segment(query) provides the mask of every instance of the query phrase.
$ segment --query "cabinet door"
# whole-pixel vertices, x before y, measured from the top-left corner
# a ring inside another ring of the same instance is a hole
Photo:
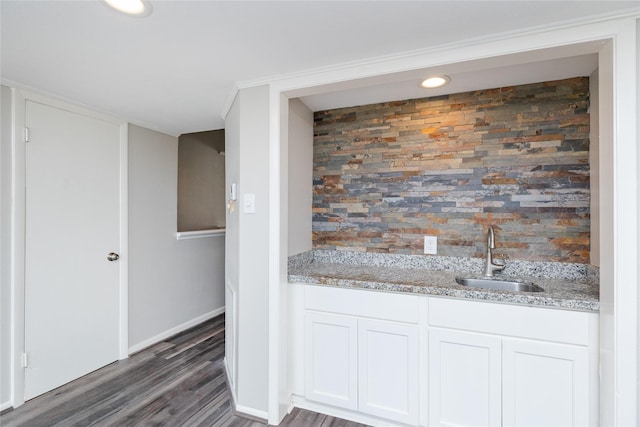
[[[588,350],[584,347],[525,340],[505,339],[503,343],[503,413],[505,426],[589,426],[589,393]]]
[[[432,328],[429,333],[429,418],[431,426],[501,426],[501,339],[494,336]]]
[[[359,410],[365,413],[408,424],[418,424],[419,390],[419,335],[417,326],[389,322],[369,320],[358,320],[359,368]]]
[[[357,410],[357,320],[349,317],[321,313],[307,312],[305,316],[305,394],[307,399],[345,408]]]

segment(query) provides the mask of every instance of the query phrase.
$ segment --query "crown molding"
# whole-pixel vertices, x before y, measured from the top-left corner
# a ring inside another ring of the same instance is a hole
[[[0,83],[1,85],[28,92],[45,97],[52,98],[77,107],[87,109],[97,113],[106,115],[130,124],[167,135],[176,138],[180,136],[168,130],[159,128],[153,125],[137,120],[130,120],[120,115],[107,110],[90,105],[82,103],[64,96],[52,92],[46,91],[12,80],[1,78]]]
[[[608,21],[632,17],[640,18],[640,6],[619,11],[551,23],[518,30],[514,30],[447,43],[420,49],[406,51],[359,60],[346,62],[289,73],[270,76],[256,79],[237,82],[230,96],[233,101],[238,90],[264,85],[282,83],[292,80],[299,80],[323,74],[349,70],[357,68],[372,68],[371,74],[361,74],[361,78],[371,77],[381,74],[374,66],[379,64],[410,59],[448,50],[472,47],[476,45],[503,41],[517,37],[530,36],[556,30],[565,29]],[[392,72],[408,71],[416,68],[410,66],[403,69],[396,69]],[[444,64],[432,64],[432,66],[445,65]]]

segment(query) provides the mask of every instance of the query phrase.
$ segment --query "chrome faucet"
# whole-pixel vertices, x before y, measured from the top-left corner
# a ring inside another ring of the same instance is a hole
[[[497,264],[493,262],[492,255],[492,249],[495,249],[495,238],[494,231],[492,226],[490,226],[487,233],[487,248],[486,261],[484,275],[488,277],[493,277],[495,271],[500,271],[504,270],[505,266],[504,264]]]

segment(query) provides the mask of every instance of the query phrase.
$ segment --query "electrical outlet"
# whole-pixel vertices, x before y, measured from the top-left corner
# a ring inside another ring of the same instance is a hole
[[[437,236],[427,235],[425,236],[424,237],[424,254],[436,255],[437,253]]]

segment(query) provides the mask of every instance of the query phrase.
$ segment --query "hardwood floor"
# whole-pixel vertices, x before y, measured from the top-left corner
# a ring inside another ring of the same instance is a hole
[[[223,367],[224,349],[224,314],[137,353],[125,360],[116,362],[72,382],[31,400],[15,410],[11,410],[0,415],[0,425],[4,427],[23,426],[33,427],[74,426],[217,426],[252,427],[266,426],[264,422],[238,416],[233,413]],[[296,408],[282,421],[281,426],[299,427],[308,426],[360,427],[364,425]]]

